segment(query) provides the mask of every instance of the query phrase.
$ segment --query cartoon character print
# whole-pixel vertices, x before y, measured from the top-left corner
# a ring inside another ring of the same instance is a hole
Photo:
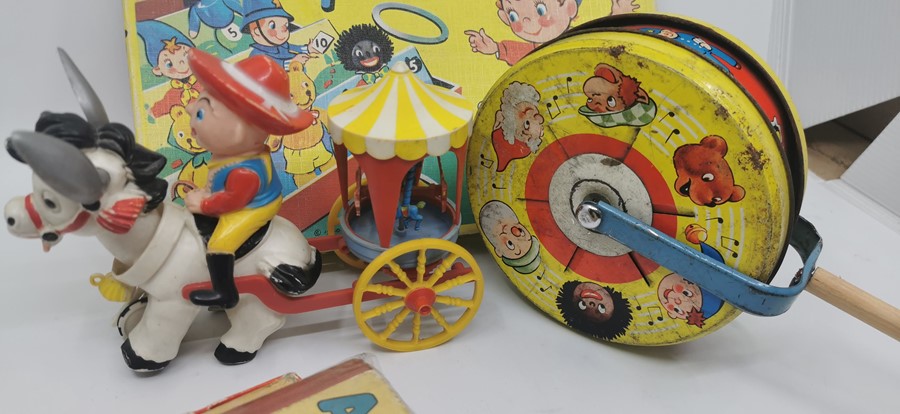
[[[497,164],[497,172],[503,172],[512,160],[524,158],[537,152],[542,141],[545,120],[539,110],[540,96],[537,90],[531,85],[518,82],[513,82],[502,92],[500,109],[496,112],[492,135],[492,145],[498,159]]]
[[[511,267],[520,274],[531,274],[541,265],[540,244],[537,238],[531,235],[529,231],[522,225],[514,211],[506,204],[497,200],[492,200],[484,205],[479,214],[479,221],[482,232],[491,244],[495,254],[501,258],[504,264]]]
[[[283,154],[286,162],[285,171],[292,176],[297,187],[301,188],[315,178],[336,165],[333,153],[333,145],[330,135],[326,133],[325,126],[327,122],[327,112],[321,109],[313,107],[317,94],[316,88],[311,78],[306,73],[302,64],[295,61],[290,64],[288,74],[290,86],[290,99],[299,109],[311,111],[317,119],[309,128],[287,136],[270,136],[267,142],[273,152],[283,147]]]
[[[149,109],[150,115],[154,118],[159,118],[169,114],[170,109],[176,105],[185,107],[197,99],[202,89],[188,64],[187,57],[188,51],[195,46],[190,40],[175,28],[159,21],[149,20],[136,23],[137,33],[144,42],[145,54],[154,76],[168,78],[170,88],[161,99],[153,104]]]
[[[675,190],[681,195],[688,197],[696,204],[702,206],[713,207],[730,201],[735,202],[742,200],[745,195],[745,189],[739,185],[735,184],[732,170],[724,157],[728,150],[727,143],[722,137],[714,135],[705,136],[698,144],[686,144],[676,149],[673,157],[674,165],[677,175],[674,185]]]
[[[566,324],[575,329],[598,339],[612,340],[624,334],[632,320],[631,306],[621,293],[610,287],[605,287],[593,282],[585,282],[574,280],[564,283],[557,295],[556,303]]]
[[[336,52],[346,70],[356,73],[362,77],[357,86],[372,84],[388,70],[387,66],[393,56],[394,51],[392,43],[386,32],[374,25],[362,24],[353,26],[340,34],[335,46]]]
[[[171,160],[169,165],[173,168],[180,168],[176,181],[172,186],[172,200],[182,205],[186,193],[196,188],[202,188],[206,186],[210,153],[194,138],[190,125],[190,116],[184,107],[177,105],[172,107],[169,115],[173,121],[167,141],[172,150],[162,152],[168,159],[175,153],[177,158]]]
[[[297,45],[289,42],[291,35],[291,23],[295,18],[283,9],[279,0],[243,0],[243,13],[244,18],[241,31],[250,35],[253,42],[249,45],[253,49],[249,56],[266,55],[288,70],[291,62],[305,63],[315,56],[310,54],[312,38],[304,45]]]
[[[515,35],[525,41],[513,40],[502,40],[497,42],[481,28],[480,30],[468,30],[464,32],[468,37],[469,45],[473,52],[490,55],[512,66],[537,47],[557,37],[570,27],[578,12],[582,0],[497,0],[496,4],[498,16],[503,23],[508,26]],[[633,0],[613,0],[610,14],[619,14],[631,12],[639,8]]]
[[[661,280],[657,288],[657,294],[660,304],[666,311],[669,317],[673,319],[685,320],[687,324],[702,328],[706,320],[718,312],[722,307],[724,301],[706,291],[696,284],[675,273],[670,273]]]
[[[188,12],[188,34],[191,39],[196,39],[199,34],[202,23],[215,30],[216,41],[224,48],[231,53],[231,48],[224,45],[231,42],[225,42],[221,39],[219,30],[226,29],[230,26],[234,25],[235,14],[241,15],[243,8],[238,0],[189,0],[185,2],[190,5]],[[233,36],[241,36],[235,24]]]
[[[729,72],[733,69],[741,70],[741,65],[731,56],[719,49],[713,47],[703,39],[692,34],[677,32],[667,29],[662,29],[644,28],[643,31],[654,34],[674,40],[686,46],[690,49],[702,55],[708,60],[724,70]]]
[[[724,263],[724,259],[721,253],[713,247],[706,243],[708,236],[708,230],[695,222],[685,227],[684,231],[685,239],[690,243],[698,246],[703,254],[719,262]],[[732,250],[725,248],[731,252],[733,257],[737,258],[737,253]],[[734,245],[738,245],[740,243],[736,240],[730,240]]]
[[[594,69],[594,75],[586,80],[583,85],[583,92],[586,97],[586,104],[579,108],[579,113],[595,124],[601,127],[632,126],[643,126],[649,124],[655,117],[657,110],[656,104],[640,86],[641,82],[634,77],[628,76],[615,67],[601,62]]]

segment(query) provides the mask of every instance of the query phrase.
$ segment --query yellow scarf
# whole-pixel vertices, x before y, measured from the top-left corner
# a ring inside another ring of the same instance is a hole
[[[170,86],[174,89],[182,89],[181,98],[181,102],[183,106],[187,106],[190,101],[199,97],[199,91],[193,88],[196,82],[197,82],[197,78],[192,74],[187,80],[183,82],[184,81],[174,79],[170,81]]]

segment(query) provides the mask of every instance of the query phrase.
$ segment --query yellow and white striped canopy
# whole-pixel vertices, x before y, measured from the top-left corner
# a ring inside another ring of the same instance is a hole
[[[426,84],[415,75],[404,62],[397,62],[386,75],[374,84],[349,90],[334,98],[328,107],[328,129],[335,143],[344,145],[353,155],[366,153],[375,158],[384,160],[396,157],[406,160],[419,160],[427,155],[439,156],[454,148],[463,146],[472,132],[474,105],[460,95],[441,87]]]

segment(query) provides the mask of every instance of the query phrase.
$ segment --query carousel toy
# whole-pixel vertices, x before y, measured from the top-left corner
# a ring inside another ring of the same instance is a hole
[[[742,311],[771,316],[785,311],[805,288],[900,340],[900,311],[814,266],[822,244],[813,226],[798,215],[806,179],[806,149],[801,126],[788,97],[772,73],[747,48],[715,29],[681,18],[640,13],[601,19],[581,25],[528,55],[499,79],[485,98],[476,117],[469,158],[468,188],[473,211],[486,243],[503,272],[529,301],[562,323],[582,333],[605,340],[634,345],[666,345],[698,338],[725,325]],[[790,244],[805,262],[791,287],[769,286]]]

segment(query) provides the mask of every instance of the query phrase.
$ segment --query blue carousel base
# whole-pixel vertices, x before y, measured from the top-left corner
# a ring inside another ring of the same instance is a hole
[[[446,212],[442,213],[440,207],[428,204],[419,213],[425,218],[417,231],[415,221],[410,220],[405,230],[398,230],[398,221],[395,219],[390,242],[391,247],[407,241],[429,238],[437,238],[453,242],[457,240],[460,226],[453,223],[452,216],[455,207],[452,202]],[[372,210],[369,206],[363,206],[361,214],[357,216],[353,213],[349,218],[346,209],[341,212],[340,221],[345,242],[352,253],[365,262],[370,263],[387,249],[380,246],[379,239]],[[417,252],[405,254],[393,260],[403,268],[414,268],[417,263]],[[430,264],[442,259],[447,255],[447,251],[437,250],[427,250],[426,255],[426,261]]]

